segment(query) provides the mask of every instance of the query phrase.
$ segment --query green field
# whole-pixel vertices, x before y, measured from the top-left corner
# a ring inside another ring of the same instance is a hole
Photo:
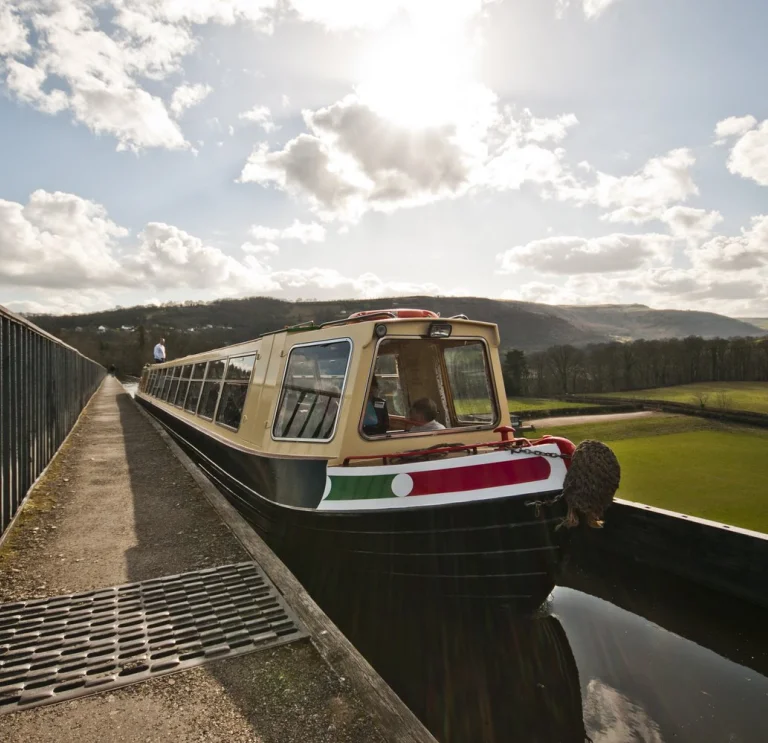
[[[617,497],[762,532],[768,532],[768,431],[721,423],[693,417],[662,415],[647,418],[570,426],[538,432],[562,435],[577,443],[586,438],[599,439],[610,445],[619,459],[622,469],[621,485]]]
[[[591,404],[558,400],[556,399],[530,398],[508,398],[509,411],[519,413],[523,412],[558,409],[563,409],[595,407]]]
[[[510,413],[523,413],[558,409],[583,408],[596,407],[590,404],[575,402],[565,402],[554,399],[528,398],[508,398],[508,404]],[[459,415],[472,413],[477,414],[491,413],[490,401],[486,399],[461,399],[455,401],[456,410]]]
[[[699,405],[699,395],[706,394],[705,407],[713,409],[720,408],[768,413],[768,382],[723,382],[721,383],[701,383],[662,388],[629,391],[603,394],[601,397],[639,398]]]

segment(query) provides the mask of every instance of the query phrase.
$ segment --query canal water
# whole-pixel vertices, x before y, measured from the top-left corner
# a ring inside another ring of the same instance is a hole
[[[418,600],[343,594],[320,597],[322,606],[375,668],[442,743],[584,743],[667,743],[673,741],[700,743],[765,743],[768,739],[768,612],[699,588],[666,575],[586,554],[571,559],[561,582],[544,606],[533,617],[474,610],[457,615]]]

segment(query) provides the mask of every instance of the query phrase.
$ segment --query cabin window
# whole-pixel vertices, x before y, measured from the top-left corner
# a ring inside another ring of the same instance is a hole
[[[149,392],[150,396],[157,396],[158,386],[163,373],[162,370],[157,370],[153,372],[153,376]]]
[[[364,436],[400,435],[432,432],[449,429],[490,428],[498,424],[499,412],[485,343],[479,339],[430,340],[426,339],[394,338],[380,341],[374,368],[374,373],[363,410],[361,429]]]
[[[351,354],[351,343],[348,339],[293,347],[289,356],[273,430],[274,438],[323,441],[329,441],[334,433]]]
[[[216,418],[216,422],[236,430],[239,428],[249,384],[256,356],[252,355],[230,358],[228,362]]]
[[[173,403],[178,407],[182,407],[184,403],[188,388],[189,387],[190,375],[192,369],[192,365],[184,365],[181,370],[180,380],[178,390]]]
[[[158,377],[156,385],[155,384],[154,395],[155,397],[159,398],[162,391],[163,386],[166,375],[166,369],[162,369],[158,371]]]
[[[206,362],[193,364],[191,379],[190,377],[189,387],[184,404],[184,409],[192,413],[196,413],[205,376]]]
[[[202,417],[208,420],[212,420],[216,410],[222,380],[224,372],[225,364],[224,360],[209,361],[205,380],[203,384],[198,412],[198,416]]]
[[[162,386],[159,396],[163,401],[166,401],[168,397],[173,379],[173,368],[169,368],[164,371],[166,372]]]
[[[183,367],[177,366],[172,369],[172,379],[167,398],[168,403],[174,404],[177,395]]]

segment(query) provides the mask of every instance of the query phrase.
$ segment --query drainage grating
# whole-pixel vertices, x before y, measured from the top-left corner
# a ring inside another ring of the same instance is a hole
[[[210,660],[230,657],[289,642],[307,635],[260,567],[251,562],[212,568],[89,592],[0,605],[0,713],[62,701],[195,666]]]

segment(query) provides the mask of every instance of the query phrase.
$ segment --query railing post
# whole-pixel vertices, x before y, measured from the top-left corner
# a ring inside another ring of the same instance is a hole
[[[9,377],[10,369],[10,323],[9,319],[0,315],[0,533],[6,528],[11,519],[10,458],[10,395]]]

